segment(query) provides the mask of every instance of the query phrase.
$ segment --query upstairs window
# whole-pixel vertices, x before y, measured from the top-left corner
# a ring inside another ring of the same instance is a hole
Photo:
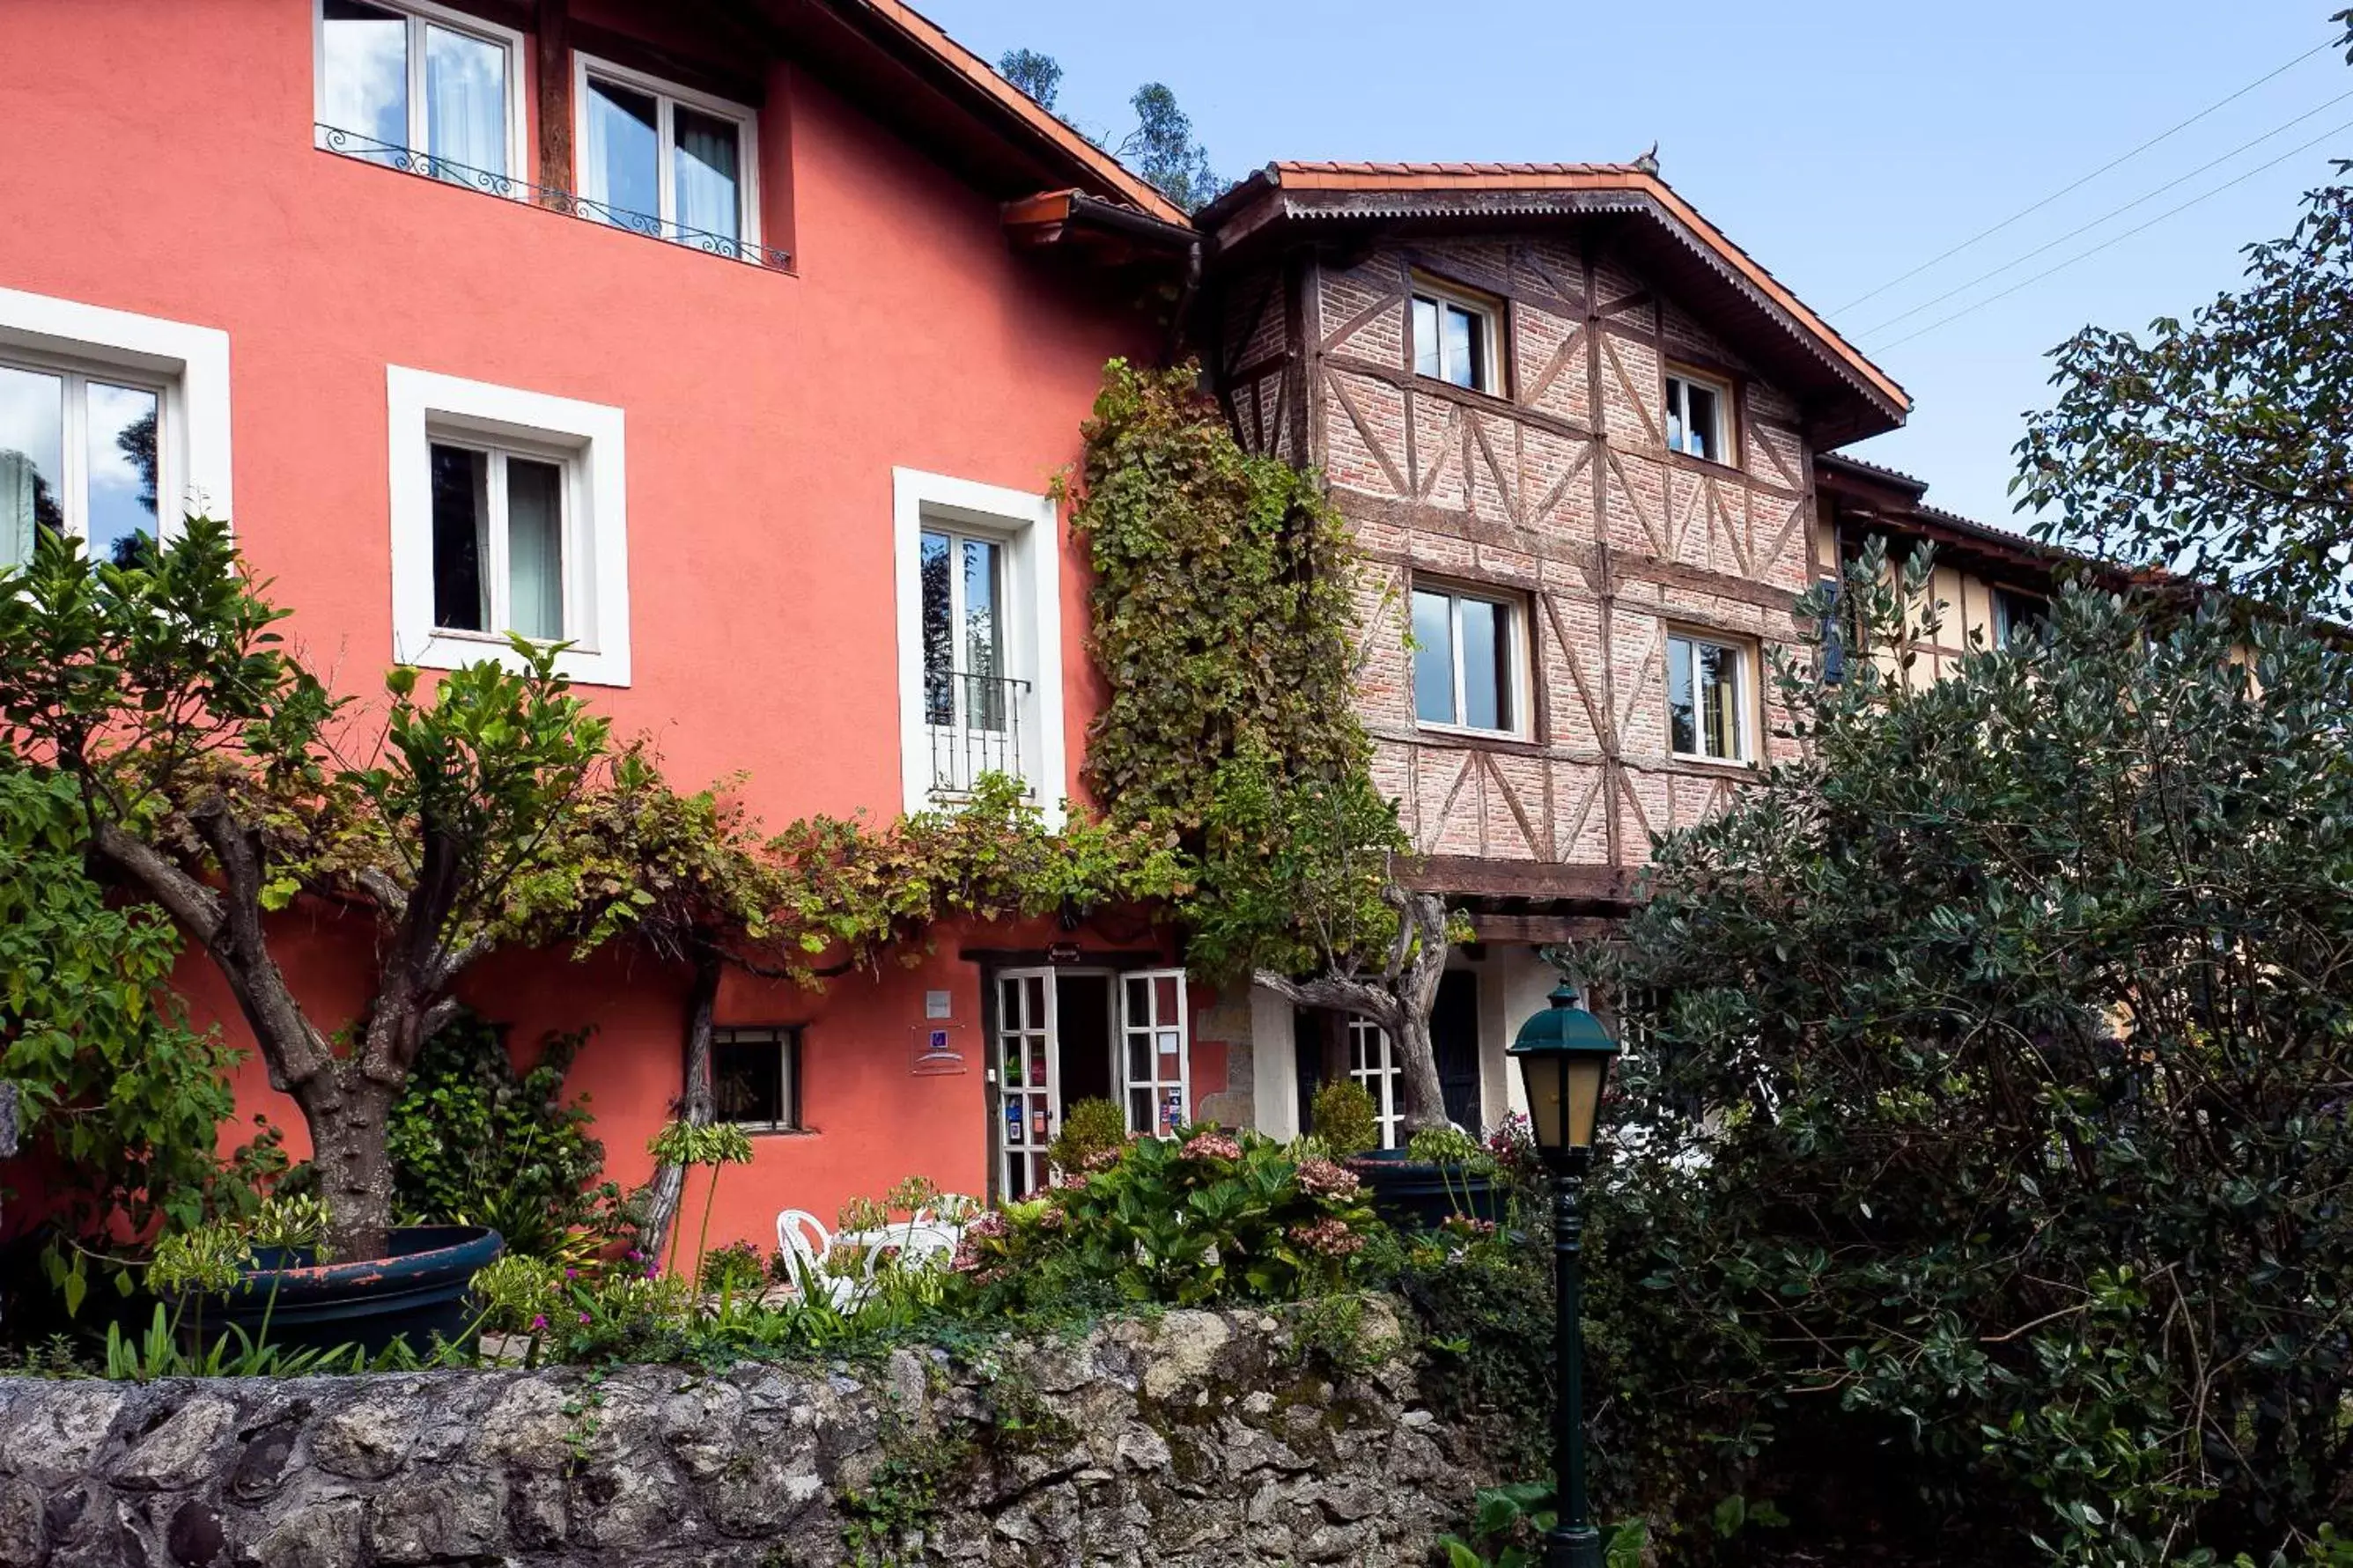
[[[1497,394],[1499,384],[1495,306],[1419,281],[1412,297],[1412,349],[1417,374],[1483,393]]]
[[[434,616],[436,631],[502,636],[511,632],[542,643],[566,640],[579,617],[566,613],[565,535],[574,506],[567,498],[575,483],[571,456],[551,448],[515,449],[479,445],[453,437],[430,442]]]
[[[577,81],[580,194],[589,216],[638,232],[751,260],[759,256],[755,165],[758,142],[755,110],[582,56]]]
[[[319,0],[316,15],[316,132],[320,145],[336,153],[506,195],[521,195],[523,173],[521,35],[460,13],[415,0],[394,5],[364,0]]]
[[[1665,379],[1666,445],[1672,450],[1713,462],[1730,463],[1728,422],[1731,395],[1726,384],[1685,371],[1671,370]]]
[[[1746,762],[1748,756],[1746,649],[1736,644],[1678,634],[1670,636],[1667,643],[1670,746],[1674,755],[1717,762]]]
[[[387,372],[392,492],[394,658],[404,663],[447,669],[482,660],[514,663],[509,635],[565,646],[556,667],[576,682],[617,686],[630,682],[624,420],[619,409],[393,366]]]
[[[143,542],[158,535],[159,495],[170,492],[163,476],[164,458],[175,436],[164,430],[164,384],[70,367],[68,362],[19,361],[0,356],[0,569],[28,563],[38,533],[51,532],[81,540],[91,560],[130,564]]]
[[[1416,587],[1411,597],[1415,712],[1419,724],[1513,734],[1523,729],[1518,672],[1523,666],[1521,616],[1516,604],[1454,589]]]
[[[1059,826],[1065,767],[1060,624],[1060,519],[1051,497],[899,468],[893,470],[892,532],[904,810],[913,814],[969,798],[985,774],[996,773],[1018,781],[1049,826]]]
[[[1991,615],[1994,646],[2006,648],[2017,638],[2036,636],[2048,620],[2050,605],[2043,599],[2013,590],[1997,586],[1992,589]]]
[[[1021,712],[1029,685],[1007,673],[1006,626],[1008,542],[999,538],[936,527],[924,529],[919,541],[924,713],[935,789],[951,795],[967,793],[988,772],[1022,777]]]

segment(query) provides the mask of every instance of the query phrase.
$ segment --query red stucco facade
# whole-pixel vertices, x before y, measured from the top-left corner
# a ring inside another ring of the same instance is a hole
[[[894,468],[1037,493],[1078,454],[1078,431],[1107,357],[1155,352],[1157,327],[1008,243],[998,201],[813,71],[782,61],[758,67],[763,228],[795,252],[790,271],[750,266],[315,148],[313,0],[11,0],[0,45],[0,288],[218,329],[228,335],[235,530],[308,658],[353,694],[374,693],[394,653],[385,369],[395,364],[625,411],[631,675],[628,687],[583,689],[622,734],[650,734],[674,783],[691,788],[742,771],[745,805],[771,824],[810,812],[893,816],[902,805],[892,518]],[[956,1191],[985,1191],[990,1107],[983,1073],[982,963],[958,954],[1107,938],[1043,931],[943,933],[917,967],[837,980],[823,996],[731,977],[718,1006],[722,1024],[804,1024],[804,1134],[761,1138],[756,1164],[727,1178],[713,1236],[760,1236],[786,1204],[830,1217],[840,1202],[917,1171]],[[588,961],[501,955],[469,978],[463,994],[526,1045],[546,1029],[596,1028],[573,1082],[591,1097],[615,1177],[634,1184],[678,1086],[683,976],[650,961],[615,952]],[[1072,792],[1093,689],[1084,660],[1082,561],[1059,528],[1065,771],[1043,794]],[[340,1023],[363,996],[368,934],[357,921],[302,943],[298,982],[319,1020]],[[574,4],[570,20],[744,69],[723,39],[663,35],[660,12]],[[917,1078],[907,1065],[928,992],[945,991],[970,1070]],[[245,1031],[206,964],[191,959],[185,977],[199,1015],[237,1039]],[[301,1139],[300,1119],[250,1063],[244,1098]],[[540,47],[525,45],[527,146],[542,148]],[[480,14],[526,30],[544,6],[484,4]]]

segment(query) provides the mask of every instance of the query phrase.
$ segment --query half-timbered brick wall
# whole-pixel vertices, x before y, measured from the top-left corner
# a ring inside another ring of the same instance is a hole
[[[1811,578],[1811,462],[1792,401],[1638,271],[1563,233],[1387,241],[1342,258],[1302,250],[1228,281],[1221,306],[1220,384],[1239,433],[1253,447],[1319,465],[1356,531],[1362,561],[1360,704],[1376,741],[1377,781],[1398,798],[1415,843],[1473,890],[1621,897],[1626,872],[1647,858],[1648,834],[1687,824],[1719,805],[1750,770],[1669,755],[1664,643],[1671,626],[1729,635],[1750,647],[1751,721],[1760,763],[1788,744],[1766,701],[1764,648],[1792,637],[1791,602]],[[1526,740],[1455,735],[1415,726],[1407,626],[1409,584],[1419,576],[1510,593],[1522,605],[1530,635],[1533,716]],[[1504,395],[1490,395],[1412,374],[1409,299],[1416,274],[1500,299]],[[1732,383],[1733,465],[1670,453],[1663,443],[1664,367],[1672,361]]]

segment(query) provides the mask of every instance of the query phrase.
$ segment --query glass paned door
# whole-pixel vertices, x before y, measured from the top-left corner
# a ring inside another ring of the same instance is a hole
[[[1008,1201],[1045,1187],[1049,1172],[1048,1147],[1059,1128],[1060,1109],[1055,973],[1050,969],[1004,971],[997,978],[996,1063],[999,1085],[1000,1151],[1000,1195]]]
[[[1346,1022],[1349,1077],[1366,1089],[1373,1104],[1379,1138],[1379,1147],[1385,1150],[1398,1148],[1398,1135],[1401,1119],[1398,1092],[1398,1069],[1389,1034],[1372,1020],[1352,1016]]]
[[[1119,1082],[1130,1132],[1167,1136],[1190,1119],[1188,1021],[1185,971],[1181,969],[1131,972],[1121,978]]]

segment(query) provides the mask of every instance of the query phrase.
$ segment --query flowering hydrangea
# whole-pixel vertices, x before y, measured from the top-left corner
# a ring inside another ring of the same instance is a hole
[[[1083,1171],[1090,1173],[1106,1171],[1117,1163],[1121,1156],[1121,1150],[1105,1148],[1092,1151],[1085,1155],[1082,1163]]]
[[[964,1234],[966,1238],[1001,1238],[1008,1234],[1008,1227],[1002,1211],[991,1209],[977,1215],[966,1226]]]
[[[1186,1159],[1212,1159],[1233,1160],[1240,1158],[1242,1152],[1239,1143],[1228,1134],[1216,1131],[1206,1131],[1197,1134],[1182,1146],[1181,1154]]]
[[[1303,1191],[1314,1196],[1343,1199],[1355,1196],[1361,1189],[1361,1182],[1356,1175],[1334,1161],[1319,1158],[1312,1158],[1301,1162],[1297,1167],[1297,1182]]]
[[[983,1257],[971,1240],[965,1239],[959,1242],[952,1260],[952,1268],[957,1273],[972,1273],[982,1268]]]
[[[1308,1251],[1333,1258],[1345,1258],[1359,1250],[1365,1240],[1344,1221],[1335,1217],[1327,1217],[1313,1223],[1292,1226],[1287,1234],[1293,1245]]]

